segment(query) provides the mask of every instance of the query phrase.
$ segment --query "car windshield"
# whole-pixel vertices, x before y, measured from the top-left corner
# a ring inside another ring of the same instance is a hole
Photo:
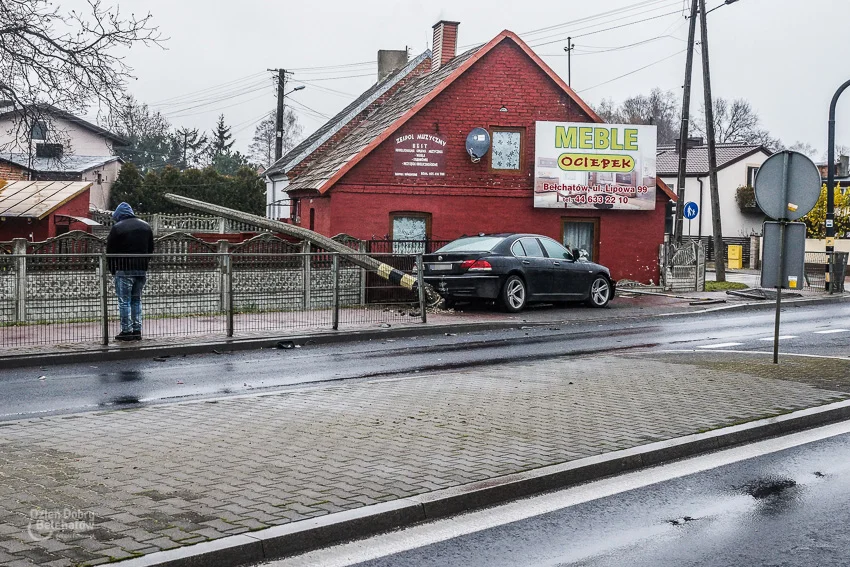
[[[504,237],[494,237],[474,237],[462,238],[449,243],[436,251],[436,253],[453,252],[468,252],[472,251],[479,252],[491,251],[500,243],[504,240]]]

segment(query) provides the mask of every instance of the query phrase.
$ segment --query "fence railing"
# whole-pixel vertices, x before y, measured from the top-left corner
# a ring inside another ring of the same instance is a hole
[[[147,276],[142,297],[143,338],[213,335],[233,337],[300,330],[425,321],[424,298],[417,292],[392,285],[354,262],[361,253],[349,255],[312,250],[304,252],[256,253],[241,250],[220,252],[177,251],[142,257],[115,257],[104,254],[0,254],[0,348],[87,342],[107,344],[120,330],[119,313],[113,271],[144,270]],[[370,257],[392,264],[400,261],[398,256],[371,253]],[[403,259],[411,266],[421,260],[421,255]]]
[[[828,256],[826,252],[805,252],[804,276],[806,288],[822,291],[826,289],[826,267],[828,263]],[[833,292],[843,292],[848,260],[848,253],[844,252],[834,252],[833,277],[834,286]]]
[[[235,221],[221,217],[209,215],[189,214],[150,214],[140,213],[136,215],[150,224],[156,235],[168,232],[177,232],[227,234],[249,232],[267,232],[267,230],[241,221]],[[107,231],[115,223],[110,214],[106,212],[92,211],[90,216],[102,226],[97,228],[99,232]]]

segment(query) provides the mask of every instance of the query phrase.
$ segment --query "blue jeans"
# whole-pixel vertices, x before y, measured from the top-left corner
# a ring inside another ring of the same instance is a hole
[[[114,280],[118,302],[121,331],[126,333],[135,332],[141,332],[142,324],[142,306],[141,301],[142,291],[146,282],[146,275],[116,275]]]

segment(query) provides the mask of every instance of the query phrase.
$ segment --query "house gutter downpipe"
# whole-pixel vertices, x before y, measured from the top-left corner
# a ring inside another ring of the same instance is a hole
[[[834,272],[834,238],[835,234],[834,221],[834,195],[835,173],[835,118],[837,102],[842,93],[850,86],[850,80],[848,80],[836,91],[831,101],[829,112],[828,135],[828,147],[827,166],[828,170],[827,185],[826,237],[826,243],[827,265],[825,269],[826,289],[831,295],[835,289],[832,276]]]

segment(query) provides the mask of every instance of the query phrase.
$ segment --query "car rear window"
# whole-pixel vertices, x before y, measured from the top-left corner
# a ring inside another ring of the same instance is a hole
[[[469,237],[459,239],[449,243],[436,251],[436,253],[453,252],[482,252],[491,251],[504,240],[504,237]]]

